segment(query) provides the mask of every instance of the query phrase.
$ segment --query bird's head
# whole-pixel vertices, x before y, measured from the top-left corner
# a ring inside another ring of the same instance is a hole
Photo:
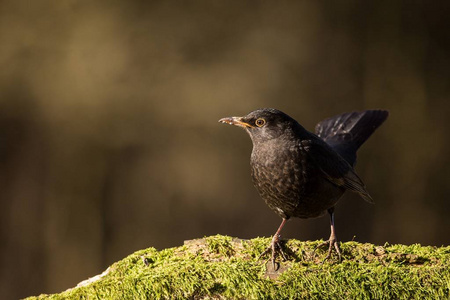
[[[220,119],[219,122],[237,126],[244,128],[250,136],[254,144],[277,138],[283,135],[290,134],[296,126],[300,126],[296,121],[286,114],[278,110],[270,108],[264,108],[253,111],[242,117],[229,117]]]

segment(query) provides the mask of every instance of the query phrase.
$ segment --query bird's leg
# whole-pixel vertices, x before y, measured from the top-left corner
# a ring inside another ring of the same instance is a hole
[[[341,260],[341,251],[340,251],[335,232],[334,217],[334,207],[331,208],[327,210],[330,216],[330,223],[331,231],[330,238],[326,241],[318,246],[316,248],[314,251],[318,248],[323,246],[328,245],[329,247],[327,255],[323,261],[323,262],[331,257],[331,253],[334,246],[340,262]]]
[[[329,240],[328,239],[329,244],[329,248],[328,253],[325,259],[325,260],[329,258],[330,258],[333,247],[333,245],[335,249],[339,259],[340,262],[341,260],[341,254],[335,232],[334,217],[334,207],[328,210],[330,217],[330,222],[331,232]]]
[[[275,264],[275,260],[277,249],[285,261],[286,257],[284,253],[280,244],[280,237],[281,239],[280,233],[287,220],[288,219],[283,218],[282,222],[273,237],[271,243],[267,249],[259,256],[259,259],[270,251],[272,251],[271,259],[274,271],[275,269],[276,271]]]

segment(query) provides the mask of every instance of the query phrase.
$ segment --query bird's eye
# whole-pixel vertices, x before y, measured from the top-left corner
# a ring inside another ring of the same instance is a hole
[[[263,118],[260,118],[256,120],[255,123],[258,127],[262,127],[266,122]]]

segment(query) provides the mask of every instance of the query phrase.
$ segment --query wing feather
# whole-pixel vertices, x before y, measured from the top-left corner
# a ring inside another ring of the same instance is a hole
[[[325,178],[337,186],[342,187],[353,192],[357,193],[366,201],[370,203],[375,203],[367,191],[365,185],[356,173],[351,165],[328,145],[323,141],[319,139],[302,140],[302,145],[310,159],[323,174]]]

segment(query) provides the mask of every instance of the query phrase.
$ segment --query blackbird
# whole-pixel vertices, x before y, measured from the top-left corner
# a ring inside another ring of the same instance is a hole
[[[229,117],[220,119],[219,122],[235,125],[243,128],[249,134],[253,144],[253,149],[251,155],[251,173],[254,185],[262,198],[271,209],[282,218],[281,224],[273,237],[270,245],[261,255],[272,252],[271,260],[275,270],[275,258],[278,251],[285,258],[280,245],[280,233],[287,220],[292,217],[305,218],[313,218],[321,216],[328,212],[330,217],[331,231],[330,238],[323,244],[328,246],[328,253],[324,260],[330,258],[334,246],[340,261],[341,254],[337,241],[334,222],[334,207],[345,191],[349,190],[358,194],[367,202],[373,203],[372,197],[368,193],[364,184],[354,170],[356,159],[356,151],[369,137],[388,117],[388,112],[384,110],[370,110],[346,113],[326,119],[316,125],[315,134],[308,131],[292,118],[286,114],[278,110],[270,108],[264,108],[253,111],[242,117]]]

